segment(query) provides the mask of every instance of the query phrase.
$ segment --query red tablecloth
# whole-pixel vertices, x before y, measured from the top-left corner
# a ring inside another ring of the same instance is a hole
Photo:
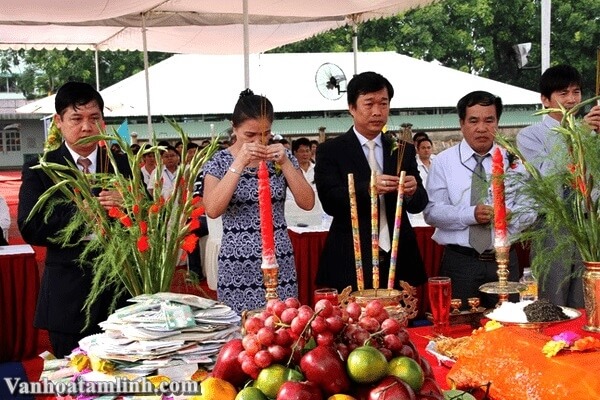
[[[328,232],[324,231],[318,232],[310,232],[298,233],[291,230],[288,231],[294,250],[294,255],[298,281],[298,298],[301,304],[313,305],[313,294],[316,287],[315,280],[319,263],[319,258],[323,249]]]
[[[409,334],[411,339],[417,348],[421,356],[425,357],[431,365],[437,381],[445,389],[449,387],[446,381],[446,377],[449,371],[449,367],[440,365],[439,366],[436,358],[425,351],[425,349],[432,335],[431,326],[423,326],[425,327],[409,328]],[[562,323],[551,326],[545,329],[543,333],[549,336],[549,341],[551,336],[567,330],[575,332],[582,336],[592,336],[600,339],[600,333],[593,333],[585,331],[581,329],[585,324],[585,311],[581,309],[582,313],[580,317],[572,321]],[[457,325],[451,327],[448,336],[453,337],[458,337],[470,335],[473,329],[468,325]]]
[[[33,322],[39,287],[39,274],[34,252],[32,252],[27,254],[0,255],[0,304],[0,361],[16,361],[34,356],[38,343],[38,330],[33,327]]]
[[[293,247],[299,286],[299,299],[302,304],[313,305],[313,292],[316,287],[314,283],[318,267],[319,259],[322,250],[327,236],[327,231],[298,233],[291,230],[288,230]],[[437,244],[431,238],[434,228],[429,227],[416,227],[414,228],[426,271],[428,276],[434,276],[438,274],[442,255],[443,255],[443,246]],[[426,294],[424,290],[419,290],[417,296],[419,299],[419,306],[420,314],[423,316],[428,307],[428,302]]]

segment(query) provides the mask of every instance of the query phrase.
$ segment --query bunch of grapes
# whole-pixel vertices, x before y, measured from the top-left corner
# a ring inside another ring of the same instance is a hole
[[[370,301],[364,309],[357,303],[351,302],[345,307],[334,306],[328,299],[321,299],[315,305],[314,309],[307,305],[303,305],[295,298],[289,298],[284,301],[278,299],[269,301],[264,311],[250,316],[244,323],[245,335],[242,340],[243,350],[238,357],[242,370],[250,376],[255,378],[261,370],[275,363],[284,364],[294,361],[298,361],[307,342],[314,340],[315,345],[334,346],[344,361],[353,349],[368,342],[379,349],[389,359],[398,355],[414,355],[414,347],[408,338],[408,334],[398,321],[391,318],[381,302],[377,300]]]

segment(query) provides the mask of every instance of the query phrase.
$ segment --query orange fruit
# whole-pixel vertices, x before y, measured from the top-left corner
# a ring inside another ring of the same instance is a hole
[[[356,398],[346,394],[335,394],[331,396],[326,400],[356,400]]]
[[[209,377],[200,383],[201,389],[201,394],[197,399],[204,400],[235,400],[237,393],[236,388],[230,383],[222,379],[213,377]]]
[[[418,362],[409,357],[403,356],[399,356],[389,361],[388,366],[388,375],[392,375],[398,377],[406,383],[417,393],[418,393],[422,386],[424,381],[424,374],[422,369]]]
[[[372,383],[377,381],[387,375],[388,364],[386,358],[379,350],[374,347],[366,345],[364,346],[358,347],[351,352],[347,359],[347,371],[350,378],[357,383]]]

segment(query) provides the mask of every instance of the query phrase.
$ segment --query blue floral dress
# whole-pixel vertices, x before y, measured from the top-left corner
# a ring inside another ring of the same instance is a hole
[[[260,227],[258,192],[258,168],[247,167],[242,172],[237,187],[227,208],[222,216],[223,234],[218,260],[218,271],[217,292],[218,300],[228,305],[239,314],[244,310],[258,309],[265,306],[265,289],[263,283],[261,267],[262,259],[262,245]],[[269,172],[276,253],[279,270],[278,279],[279,283],[278,292],[279,298],[297,297],[298,292],[293,250],[287,229],[284,213],[285,196],[287,184],[282,172],[275,170],[275,164],[269,161],[267,165]],[[202,196],[204,178],[207,174],[222,179],[234,160],[233,155],[226,149],[218,152],[204,166],[197,185],[197,193]],[[299,168],[296,158],[288,151],[288,155],[295,168]]]

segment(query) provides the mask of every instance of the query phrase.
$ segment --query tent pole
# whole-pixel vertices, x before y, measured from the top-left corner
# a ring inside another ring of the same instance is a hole
[[[248,4],[248,0],[243,0],[243,39],[244,45],[243,43],[244,57],[244,81],[246,90],[250,86],[249,81],[249,25]]]
[[[354,75],[355,77],[358,73],[357,63],[358,47],[358,26],[356,22],[355,21],[352,25],[353,33],[352,38],[353,46],[354,66]]]
[[[550,66],[550,43],[551,21],[551,0],[542,0],[541,3],[541,74]]]
[[[153,137],[152,120],[151,116],[150,99],[149,73],[149,67],[148,56],[147,43],[145,18],[145,14],[142,14],[142,28],[143,50],[143,55],[145,78],[146,97],[147,109],[147,121],[148,133],[149,137]]]
[[[94,53],[95,51],[95,62],[96,82],[96,90],[99,91],[100,91],[100,86],[99,67],[99,56],[98,47],[96,44],[95,48]]]

